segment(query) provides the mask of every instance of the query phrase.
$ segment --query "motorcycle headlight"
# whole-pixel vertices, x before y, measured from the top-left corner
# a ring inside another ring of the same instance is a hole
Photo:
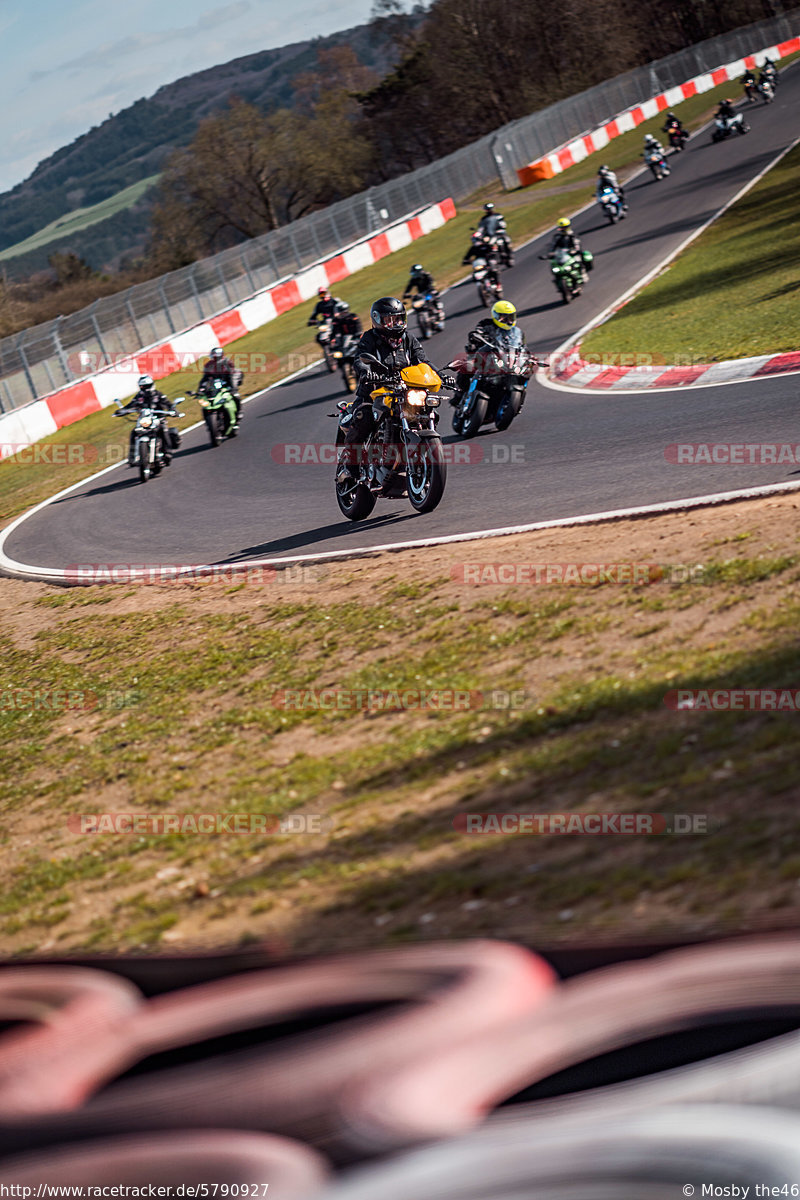
[[[152,416],[145,416],[140,419],[139,424],[141,428],[147,429],[151,428],[154,422]]]
[[[440,399],[438,395],[432,394],[428,394],[425,402],[427,407],[438,407],[440,404]]]
[[[419,389],[410,389],[407,393],[407,402],[412,405],[423,405],[426,403],[427,393],[426,391]]]

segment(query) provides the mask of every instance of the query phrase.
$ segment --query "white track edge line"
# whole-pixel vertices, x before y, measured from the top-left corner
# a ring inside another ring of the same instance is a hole
[[[532,532],[664,515],[671,513],[800,491],[800,482],[765,485],[729,492],[717,493],[616,510],[611,510],[501,528],[420,539],[404,542],[274,558],[259,558],[241,561],[185,566],[167,581],[171,585],[184,574],[189,585],[198,574],[236,575],[267,566],[279,570],[306,563],[336,562],[373,556],[381,554],[517,535]],[[27,567],[8,558],[3,551],[0,538],[0,572],[9,577],[64,586],[91,586],[92,580],[79,582],[66,576],[66,572],[51,568]],[[169,569],[171,564],[152,563],[149,567]],[[148,587],[142,580],[125,580],[125,587],[135,582]]]

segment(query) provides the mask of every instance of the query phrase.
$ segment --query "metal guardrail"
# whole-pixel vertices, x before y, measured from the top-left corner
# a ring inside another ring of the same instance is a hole
[[[800,33],[800,7],[780,17],[765,20],[708,40],[625,73],[511,123],[444,158],[221,253],[97,301],[82,310],[0,340],[0,411],[10,411],[80,378],[80,352],[112,361],[187,329],[406,217],[410,213],[449,196],[460,201],[499,178],[506,189],[518,186],[516,170],[656,94],[768,45],[784,42]]]

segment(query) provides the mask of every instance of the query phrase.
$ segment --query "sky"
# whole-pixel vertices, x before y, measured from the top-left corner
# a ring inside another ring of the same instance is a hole
[[[0,192],[24,180],[41,160],[138,99],[150,96],[163,84],[241,56],[336,32],[367,21],[372,7],[371,0],[215,0],[0,0]]]

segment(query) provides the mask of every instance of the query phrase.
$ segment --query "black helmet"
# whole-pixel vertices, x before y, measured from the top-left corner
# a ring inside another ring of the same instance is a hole
[[[384,297],[373,302],[370,314],[373,328],[387,340],[397,342],[401,340],[406,330],[407,320],[405,307],[397,297]]]
[[[212,360],[219,361],[224,357],[223,351],[219,346],[211,350],[210,356]]]
[[[606,175],[611,173],[609,166],[605,164],[600,166],[598,174],[602,175]]]
[[[414,264],[411,269],[412,274],[416,275],[423,273],[423,268],[421,264]]]
[[[484,204],[484,212],[488,213],[492,213],[495,207],[492,202],[488,202]]]
[[[150,375],[142,375],[138,381],[138,387],[140,391],[147,392],[151,391],[154,387],[154,381]]]

